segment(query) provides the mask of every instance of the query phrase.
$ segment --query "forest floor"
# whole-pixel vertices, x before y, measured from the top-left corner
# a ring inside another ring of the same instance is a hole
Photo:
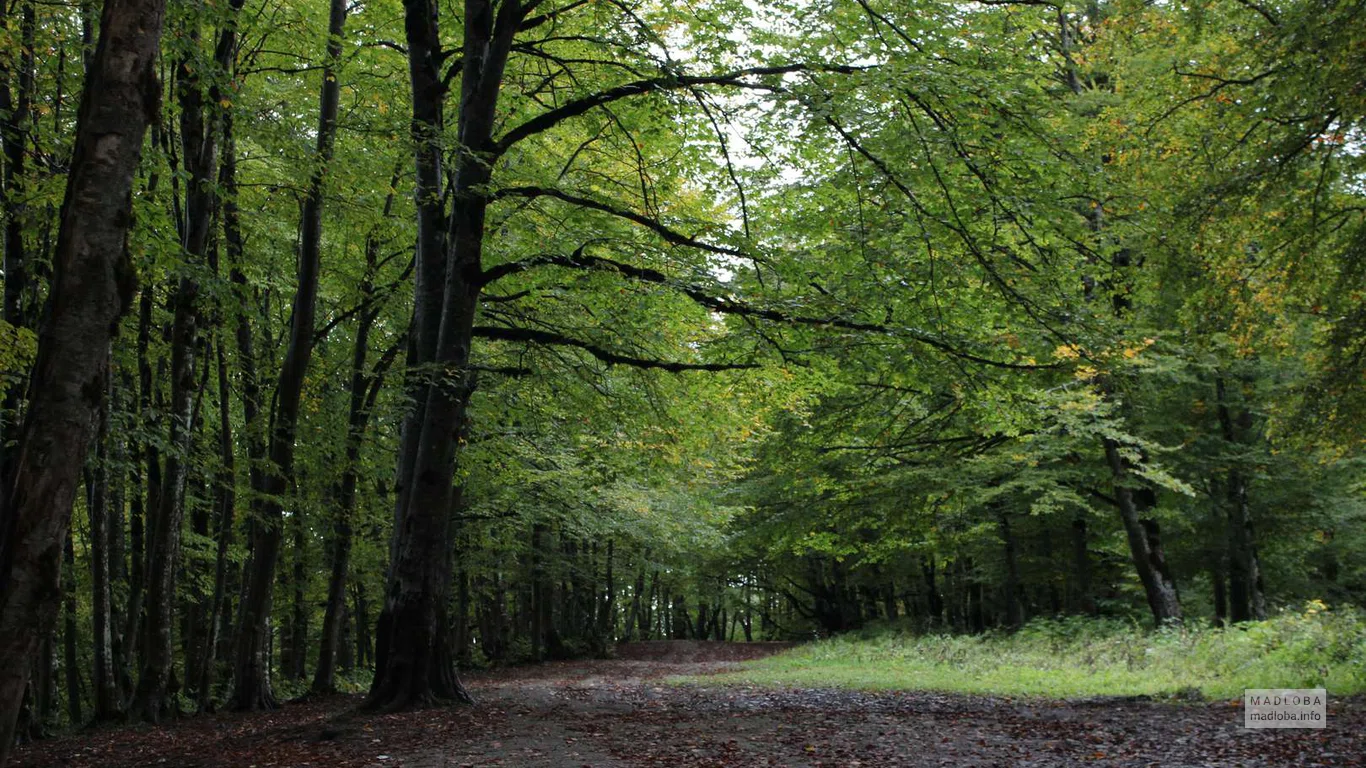
[[[1240,709],[1227,702],[1185,704],[1113,699],[1058,701],[934,693],[679,685],[665,681],[675,675],[706,675],[733,669],[739,661],[780,649],[771,646],[679,642],[624,645],[615,659],[552,663],[472,674],[466,682],[479,705],[391,715],[355,715],[359,697],[341,696],[290,705],[276,712],[192,717],[158,728],[142,726],[83,732],[19,748],[12,764],[25,768],[131,768],[138,765],[183,768],[357,767],[458,768],[465,766],[522,766],[529,768],[621,768],[632,766],[834,766],[854,768],[954,766],[1129,766],[1196,767],[1366,766],[1366,700],[1331,701],[1326,730],[1245,730]]]

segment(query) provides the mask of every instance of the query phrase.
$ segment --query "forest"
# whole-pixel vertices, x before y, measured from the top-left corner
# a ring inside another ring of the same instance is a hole
[[[1108,626],[1143,637],[1251,638],[1264,627],[1336,627],[1331,664],[1354,664],[1343,693],[1366,692],[1366,2],[1327,0],[3,0],[0,7],[0,224],[3,228],[3,315],[0,319],[0,766],[15,747],[66,733],[343,702],[360,713],[385,714],[482,702],[467,680],[539,663],[623,657],[659,640],[786,645],[846,637],[1022,639]]]

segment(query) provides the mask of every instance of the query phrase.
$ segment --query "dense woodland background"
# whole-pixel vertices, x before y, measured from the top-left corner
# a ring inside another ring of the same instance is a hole
[[[28,670],[20,738],[94,720],[157,719],[197,710],[269,707],[306,691],[367,690],[378,709],[463,697],[455,668],[610,652],[614,642],[647,638],[796,639],[894,621],[925,631],[980,632],[1065,613],[1158,622],[1243,622],[1309,599],[1360,606],[1366,598],[1366,387],[1366,3],[1320,0],[926,2],[921,0],[633,1],[171,0],[156,68],[163,90],[135,178],[128,248],[137,288],[118,330],[62,558],[59,610]],[[0,8],[0,137],[3,141],[4,302],[0,334],[0,498],[10,498],[86,71],[103,24],[96,3],[7,0]]]

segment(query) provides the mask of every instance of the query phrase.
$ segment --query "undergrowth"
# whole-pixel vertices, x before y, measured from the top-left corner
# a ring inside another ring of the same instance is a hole
[[[1223,629],[1188,624],[1153,631],[1126,621],[1077,617],[1033,621],[1015,633],[1000,632],[977,636],[917,635],[891,630],[861,632],[815,642],[763,660],[747,663],[738,672],[688,680],[696,683],[873,689],[935,690],[998,695],[1067,698],[1099,696],[1137,696],[1220,699],[1240,698],[1244,688],[1323,687],[1333,696],[1366,692],[1366,615],[1352,608],[1331,609],[1313,600],[1297,611],[1284,611],[1266,620]]]

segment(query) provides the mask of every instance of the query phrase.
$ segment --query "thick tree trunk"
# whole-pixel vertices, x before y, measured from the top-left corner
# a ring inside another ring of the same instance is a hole
[[[297,286],[294,297],[290,338],[277,386],[269,453],[270,468],[263,478],[261,512],[254,534],[247,592],[243,601],[234,674],[233,708],[239,710],[270,709],[277,705],[269,684],[268,624],[274,576],[282,539],[283,501],[292,476],[296,428],[305,375],[312,352],[322,230],[323,188],[334,147],[340,86],[336,75],[347,8],[344,0],[331,0],[326,62],[319,100],[319,122],[314,171],[311,176],[302,214]]]
[[[555,623],[556,607],[555,588],[549,564],[549,555],[552,550],[552,536],[548,525],[537,523],[532,526],[531,611],[531,626],[533,658],[540,660],[547,658],[557,658],[563,655],[563,644]],[[560,589],[561,614],[566,606],[567,590]]]
[[[404,6],[413,101],[413,127],[418,188],[419,259],[414,331],[418,353],[434,350],[432,358],[420,357],[418,363],[431,362],[446,374],[447,380],[429,385],[415,412],[422,431],[413,439],[413,419],[408,425],[400,460],[400,497],[395,516],[395,533],[388,589],[378,628],[376,676],[367,702],[372,708],[395,709],[442,699],[469,700],[452,671],[441,668],[442,627],[438,624],[449,587],[449,510],[459,437],[474,384],[469,368],[474,319],[482,286],[482,249],[491,169],[482,156],[493,149],[492,137],[505,63],[525,11],[518,0],[506,0],[495,9],[490,0],[466,0],[460,107],[456,139],[462,148],[452,179],[453,208],[446,237],[439,236],[443,210],[439,192],[443,87],[436,7],[425,0],[409,0]],[[439,317],[439,329],[432,344],[433,316]],[[436,279],[445,282],[439,300],[434,288]]]
[[[124,244],[130,220],[132,183],[148,122],[156,111],[158,89],[154,68],[164,11],[164,0],[107,0],[102,15],[99,45],[86,79],[53,262],[53,288],[39,338],[38,354],[12,482],[0,491],[7,499],[0,527],[0,658],[7,660],[0,668],[0,766],[6,761],[30,663],[41,638],[50,631],[60,590],[61,548],[69,525],[72,502],[109,371],[109,345],[119,320],[132,298],[134,279]]]
[[[672,632],[672,640],[688,639],[692,632],[692,621],[687,606],[687,600],[684,595],[680,594],[673,597],[673,614],[671,618]]]
[[[1156,626],[1182,621],[1182,613],[1175,583],[1167,569],[1161,549],[1157,545],[1157,525],[1155,521],[1141,519],[1140,501],[1132,488],[1128,466],[1115,441],[1105,437],[1103,444],[1114,483],[1114,495],[1127,537],[1133,562],[1145,592]],[[1153,493],[1147,489],[1140,489],[1145,499]],[[1152,504],[1143,503],[1145,509]]]

